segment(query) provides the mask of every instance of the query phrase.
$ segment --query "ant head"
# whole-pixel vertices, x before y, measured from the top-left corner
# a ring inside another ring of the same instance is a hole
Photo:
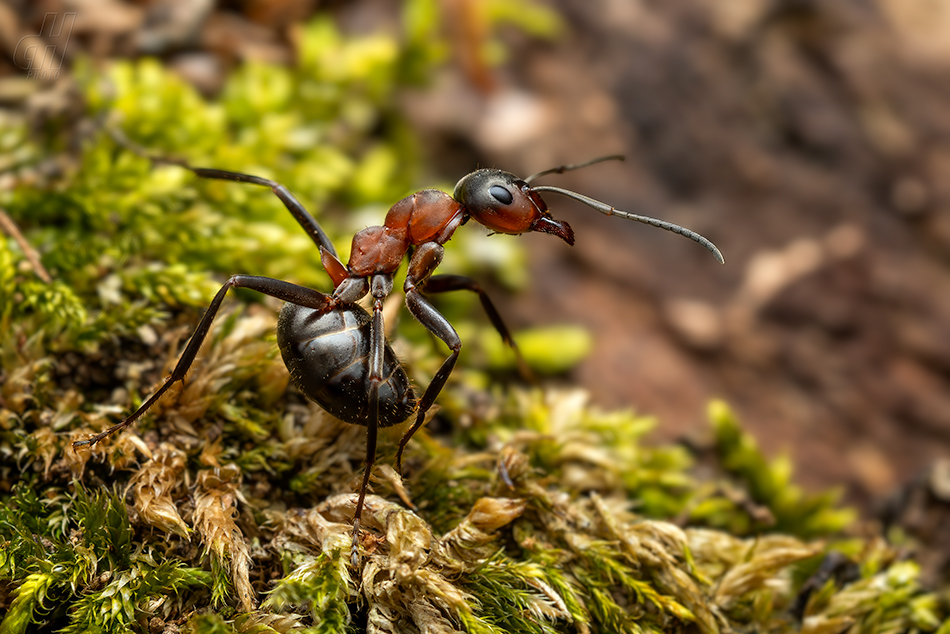
[[[573,231],[568,223],[553,219],[540,195],[529,186],[527,182],[510,173],[494,169],[480,169],[465,176],[456,185],[453,196],[467,211],[471,218],[494,232],[508,234],[519,234],[530,231],[540,231],[558,236],[570,245],[574,243]]]
[[[496,233],[518,234],[530,231],[539,231],[557,235],[570,245],[574,243],[573,231],[566,222],[552,219],[539,192],[550,192],[573,199],[606,215],[619,217],[663,229],[686,237],[700,244],[710,251],[720,263],[725,263],[722,254],[714,244],[702,235],[676,224],[655,218],[619,210],[605,203],[572,191],[557,187],[542,185],[531,187],[530,182],[547,174],[558,174],[610,160],[623,160],[623,156],[611,155],[576,164],[564,165],[543,171],[522,179],[510,173],[494,169],[480,169],[462,178],[456,186],[453,196],[467,211],[467,215]]]

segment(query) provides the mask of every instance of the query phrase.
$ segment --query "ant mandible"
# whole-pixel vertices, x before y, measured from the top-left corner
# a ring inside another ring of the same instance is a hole
[[[444,244],[470,219],[496,233],[517,234],[533,231],[553,234],[573,246],[574,234],[568,223],[553,218],[540,194],[547,191],[572,198],[603,213],[645,223],[683,235],[709,249],[720,263],[725,262],[717,246],[694,231],[659,219],[625,212],[576,192],[552,186],[530,186],[532,181],[544,175],[569,171],[622,156],[606,156],[582,163],[551,168],[524,179],[498,169],[480,169],[460,179],[452,196],[435,189],[422,190],[399,201],[388,212],[382,226],[370,226],[354,234],[348,265],[341,263],[334,246],[316,220],[284,185],[266,178],[223,170],[192,167],[182,161],[150,157],[153,162],[177,164],[200,177],[249,183],[271,188],[320,250],[321,260],[335,287],[331,294],[272,278],[234,274],[216,294],[172,372],[161,387],[126,419],[93,437],[72,443],[76,447],[94,444],[137,421],[176,381],[182,381],[194,360],[229,289],[248,288],[284,301],[277,325],[277,342],[293,383],[302,394],[342,421],[367,427],[365,466],[354,514],[352,557],[355,563],[361,514],[376,451],[378,428],[399,424],[415,414],[415,419],[401,438],[394,463],[399,472],[403,451],[438,396],[457,362],[462,343],[454,328],[423,294],[465,290],[477,293],[490,320],[507,345],[518,352],[513,338],[486,293],[474,279],[458,275],[432,275],[443,259]],[[411,254],[403,288],[408,309],[419,322],[452,350],[421,396],[417,399],[406,373],[385,339],[382,306],[393,287],[393,276],[407,253]],[[372,302],[372,316],[355,303],[368,294]],[[123,144],[140,153],[127,139]]]

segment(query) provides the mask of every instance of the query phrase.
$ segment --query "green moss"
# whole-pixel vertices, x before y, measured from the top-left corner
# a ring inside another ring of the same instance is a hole
[[[713,403],[710,408],[717,451],[727,472],[737,478],[748,492],[753,502],[767,508],[771,517],[772,530],[809,538],[836,533],[852,523],[856,517],[853,511],[836,507],[840,492],[831,491],[813,495],[807,494],[792,482],[792,466],[787,459],[781,458],[768,462],[758,449],[754,438],[743,432],[735,416],[724,403]],[[724,518],[716,511],[702,513],[708,521],[726,526],[735,531],[749,532],[750,527],[737,525]]]
[[[289,607],[299,606],[308,612],[313,621],[312,632],[342,632],[352,628],[350,608],[347,604],[352,601],[352,579],[347,568],[348,551],[338,549],[302,561],[286,562],[295,565],[276,585],[263,605],[264,609],[279,611]]]
[[[11,634],[30,631],[31,622],[59,623],[62,632],[109,632],[126,630],[134,621],[142,604],[165,605],[178,610],[201,603],[200,593],[183,599],[180,592],[209,586],[209,575],[206,571],[188,567],[178,560],[166,560],[151,549],[132,543],[132,532],[127,511],[121,496],[102,492],[91,493],[79,485],[73,495],[54,494],[55,489],[49,486],[43,498],[25,481],[19,483],[0,508],[0,538],[4,546],[0,555],[0,578],[17,581],[18,585],[8,612],[0,624],[0,633]]]

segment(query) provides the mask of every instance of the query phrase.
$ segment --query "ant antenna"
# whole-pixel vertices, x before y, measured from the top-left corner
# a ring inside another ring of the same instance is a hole
[[[618,210],[614,207],[578,193],[558,187],[548,186],[537,186],[530,189],[537,192],[546,191],[562,195],[573,199],[599,211],[607,216],[617,216],[670,231],[690,239],[700,244],[710,251],[720,263],[724,265],[724,259],[719,249],[709,240],[703,236],[691,230],[676,224],[651,217]],[[566,169],[571,169],[584,166],[615,157],[606,157],[573,166],[565,166]],[[563,168],[556,168],[539,174],[549,173]]]
[[[578,169],[599,163],[611,160],[623,161],[626,158],[622,155],[609,155],[592,159],[582,163],[565,165],[560,166],[542,171],[525,178],[524,182],[529,183],[534,180],[543,176],[554,173],[559,174]]]

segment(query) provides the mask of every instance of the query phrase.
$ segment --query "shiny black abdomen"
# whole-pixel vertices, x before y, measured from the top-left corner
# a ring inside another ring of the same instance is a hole
[[[318,404],[331,414],[348,423],[367,425],[367,380],[371,316],[359,306],[350,304],[324,312],[288,303],[281,309],[277,330],[277,338],[284,362],[296,387],[308,398]],[[406,373],[387,342],[384,358],[383,380],[378,389],[379,407],[379,426],[384,427],[401,423],[416,410],[416,398]]]

